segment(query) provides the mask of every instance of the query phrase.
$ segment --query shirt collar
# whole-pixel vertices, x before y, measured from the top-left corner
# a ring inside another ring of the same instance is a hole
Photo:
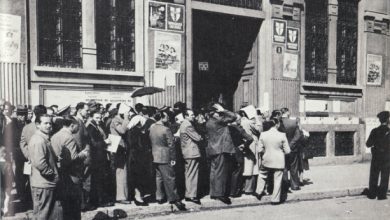
[[[48,135],[44,133],[38,129],[36,133],[37,134],[44,138],[46,141],[49,141],[49,137],[50,139],[49,135]]]

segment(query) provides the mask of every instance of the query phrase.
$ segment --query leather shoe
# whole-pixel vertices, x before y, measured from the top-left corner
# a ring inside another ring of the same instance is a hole
[[[295,188],[291,187],[291,190],[296,191],[300,190],[300,187],[293,187]]]
[[[97,209],[95,206],[91,205],[86,205],[81,211],[83,212],[92,211]]]
[[[148,203],[144,201],[140,202],[142,201],[134,200],[134,204],[137,206],[148,206]]]
[[[196,204],[201,205],[201,203],[199,199],[195,198],[185,198],[185,201],[192,202]]]
[[[160,205],[165,203],[168,201],[164,199],[161,200],[156,200],[159,205],[160,203]]]
[[[99,206],[101,207],[111,207],[115,205],[113,202],[106,202],[108,203],[104,203]]]
[[[172,202],[170,203],[174,205],[181,211],[187,211],[186,206],[185,208],[185,204],[181,203],[183,202],[177,201],[176,202]]]
[[[387,196],[378,196],[377,199],[380,200],[386,200],[387,198]]]
[[[117,203],[124,204],[131,204],[131,202],[127,200],[120,200],[118,201],[117,202]]]
[[[227,197],[214,197],[214,199],[218,200],[228,205],[232,204],[231,203],[231,200]]]

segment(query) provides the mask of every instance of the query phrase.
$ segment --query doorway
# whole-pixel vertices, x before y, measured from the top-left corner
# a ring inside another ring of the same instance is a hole
[[[203,107],[212,102],[221,102],[229,109],[234,109],[234,99],[237,88],[241,85],[240,80],[242,79],[245,68],[248,62],[248,57],[257,52],[257,47],[253,46],[258,34],[261,23],[259,19],[197,10],[193,10],[192,28],[193,34],[193,103],[195,108]]]

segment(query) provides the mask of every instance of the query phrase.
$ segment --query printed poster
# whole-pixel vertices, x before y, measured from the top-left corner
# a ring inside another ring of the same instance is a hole
[[[276,20],[274,20],[273,27],[273,42],[281,43],[285,43],[286,33],[286,28],[287,24],[286,21]]]
[[[382,66],[382,56],[378,55],[371,54],[367,54],[367,85],[381,85],[382,83],[382,71],[383,73]]]
[[[155,35],[155,70],[169,70],[176,73],[179,73],[181,69],[181,34],[176,34],[161,32],[156,32]]]
[[[287,27],[287,49],[292,50],[298,50],[299,31],[299,29],[297,28],[293,28],[289,27],[288,29]]]
[[[166,4],[163,3],[150,1],[149,4],[149,27],[154,29],[165,30],[166,28]]]
[[[293,78],[297,78],[298,72],[298,54],[286,53],[284,54],[283,69],[283,77]]]
[[[168,13],[167,14],[167,29],[171,31],[177,31],[184,32],[184,6],[182,5],[171,4],[167,4]]]
[[[4,14],[0,13],[0,49],[1,47],[0,54],[0,62],[20,62],[21,32],[21,16],[12,15],[8,14]]]

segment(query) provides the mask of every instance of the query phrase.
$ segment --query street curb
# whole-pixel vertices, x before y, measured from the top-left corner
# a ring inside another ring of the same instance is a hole
[[[202,205],[198,205],[191,203],[185,203],[188,211],[184,212],[179,211],[168,204],[160,205],[152,204],[147,207],[132,207],[124,206],[122,210],[127,213],[127,219],[140,219],[152,216],[162,216],[174,213],[180,214],[181,213],[188,213],[208,210],[219,209],[237,208],[239,207],[263,205],[271,205],[270,196],[263,197],[261,201],[252,196],[244,196],[240,198],[234,198],[231,205],[226,205],[219,201],[206,198],[202,199]],[[351,196],[357,196],[361,194],[365,187],[353,187],[355,188],[340,189],[326,190],[318,192],[319,191],[307,192],[299,192],[294,191],[293,193],[288,195],[287,203],[311,200],[319,200],[324,199]],[[122,208],[117,206],[114,208],[109,208],[99,209],[92,212],[83,213],[82,218],[87,220],[94,219],[95,216],[99,211],[104,213],[111,217],[113,216],[113,210]]]
[[[102,208],[93,211],[82,213],[82,220],[89,220],[96,219],[97,214],[101,215],[102,219],[112,219],[114,211],[116,209],[120,210],[128,216],[123,219],[140,219],[153,216],[162,216],[174,213],[175,214],[195,212],[218,209],[226,209],[250,206],[267,205],[271,205],[270,196],[264,196],[261,201],[252,196],[245,195],[241,197],[232,199],[232,204],[228,205],[216,200],[212,200],[208,197],[202,198],[202,205],[198,205],[191,203],[185,202],[188,211],[181,212],[171,205],[167,203],[162,205],[155,204],[151,204],[147,207],[138,207],[133,204],[127,205],[118,204],[114,207]],[[352,196],[357,196],[361,194],[365,187],[354,187],[352,188],[336,189],[317,191],[293,191],[293,193],[289,193],[286,203],[290,203],[302,201],[327,199],[332,198]],[[31,219],[32,215],[31,210],[28,214],[24,213],[14,217],[4,217],[3,220],[24,220]]]

